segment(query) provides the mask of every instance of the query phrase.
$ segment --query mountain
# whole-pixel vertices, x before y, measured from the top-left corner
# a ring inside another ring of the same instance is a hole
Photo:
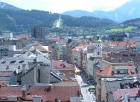
[[[140,34],[140,18],[138,18],[134,19],[128,20],[120,24],[123,25],[125,27],[133,27],[137,28],[133,31],[135,32],[139,34]]]
[[[71,16],[77,17],[86,16],[92,16],[102,18],[107,18],[118,22],[122,22],[126,20],[138,18],[140,18],[140,11],[139,13],[140,8],[139,3],[140,5],[140,0],[131,0],[131,1],[126,3],[120,7],[116,9],[113,11],[107,11],[109,12],[101,11],[97,11],[91,12],[83,11],[77,10],[79,11],[75,10],[62,13],[65,14],[67,14]]]
[[[136,27],[140,29],[140,18],[135,18],[137,19],[128,20],[122,23],[123,25],[128,26],[132,26]]]
[[[21,10],[21,9],[9,4],[2,2],[0,2],[0,8],[2,9],[6,9],[17,10]]]
[[[75,17],[90,16],[93,16],[93,13],[91,12],[86,11],[82,10],[71,10],[73,11],[69,11],[62,13],[65,15],[69,15]]]
[[[53,28],[52,27],[55,21],[59,18],[60,14],[47,12],[47,11],[30,10],[18,10],[4,9],[0,9],[0,30],[9,30],[15,32],[29,31],[33,26],[44,26],[49,28]],[[61,17],[63,21],[63,26],[72,27],[76,27],[93,28],[104,28],[113,25],[117,24],[111,20],[107,19],[102,19],[94,17],[83,17],[77,18],[65,15],[61,15]]]

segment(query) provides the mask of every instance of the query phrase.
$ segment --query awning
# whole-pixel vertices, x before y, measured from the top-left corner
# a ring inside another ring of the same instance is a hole
[[[77,67],[75,70],[75,73],[80,73],[81,72]]]
[[[95,87],[96,86],[93,85],[89,86],[89,89],[95,89]]]

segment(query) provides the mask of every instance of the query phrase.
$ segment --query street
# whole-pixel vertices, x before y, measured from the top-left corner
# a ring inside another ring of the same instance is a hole
[[[75,75],[75,77],[77,81],[80,86],[82,95],[83,95],[83,102],[96,102],[96,98],[94,94],[89,92],[88,89],[88,84],[84,83],[84,82],[80,75]]]

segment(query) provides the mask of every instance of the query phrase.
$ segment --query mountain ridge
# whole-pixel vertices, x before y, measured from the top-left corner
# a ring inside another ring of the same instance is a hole
[[[140,18],[140,11],[139,13],[140,8],[139,3],[140,5],[140,0],[132,0],[128,2],[116,9],[112,11],[98,11],[90,12],[82,10],[81,13],[79,9],[78,11],[78,14],[76,15],[72,15],[75,14],[76,14],[77,10],[69,11],[63,13],[64,15],[68,15],[76,17],[87,16],[92,16],[102,18],[107,18],[113,20],[117,22],[121,22],[132,19],[139,18]],[[78,15],[79,13],[81,15]]]
[[[0,8],[2,9],[6,9],[17,10],[21,10],[21,8],[16,7],[10,4],[4,2],[0,2]]]

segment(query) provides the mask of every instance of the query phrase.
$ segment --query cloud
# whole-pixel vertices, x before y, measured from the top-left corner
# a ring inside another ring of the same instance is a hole
[[[0,0],[0,1],[10,3],[11,4],[15,3],[19,3],[23,0]]]
[[[111,10],[116,8],[120,6],[129,1],[131,0],[40,0],[43,1],[45,3],[46,3],[50,6],[46,8],[49,9],[54,12],[58,12],[60,13],[66,11],[79,9],[77,10],[84,10],[92,12],[92,11],[97,10]]]
[[[84,10],[92,12],[92,11],[97,10],[106,10],[106,11],[114,9],[120,6],[129,1],[131,0],[2,0],[13,4],[15,3],[16,6],[21,7],[27,9],[37,9],[44,10],[48,11],[61,13],[66,11],[73,10]]]

